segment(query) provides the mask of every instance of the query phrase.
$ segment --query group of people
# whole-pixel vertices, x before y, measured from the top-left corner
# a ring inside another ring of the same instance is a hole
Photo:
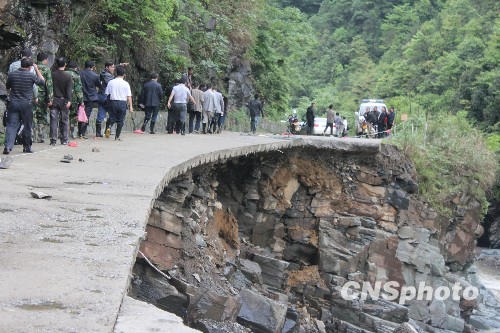
[[[89,118],[93,108],[98,103],[98,114],[97,119],[98,131],[97,136],[102,136],[101,131],[102,120],[108,113],[108,121],[106,125],[105,134],[108,138],[112,124],[117,123],[115,140],[119,140],[128,104],[129,111],[133,113],[131,87],[124,79],[125,71],[124,66],[118,66],[114,77],[114,64],[106,62],[106,71],[99,76],[94,71],[95,67],[94,62],[89,60],[85,64],[85,69],[78,73],[78,65],[74,62],[68,62],[66,58],[60,57],[55,59],[53,71],[48,66],[48,55],[42,52],[38,53],[36,64],[33,60],[31,51],[27,49],[22,51],[20,60],[10,64],[6,87],[9,92],[7,99],[6,122],[5,148],[2,154],[9,154],[12,150],[17,136],[21,131],[21,141],[23,145],[23,152],[32,154],[33,132],[35,139],[39,144],[45,142],[45,136],[47,125],[49,129],[50,145],[56,146],[58,139],[62,145],[67,145],[72,137],[77,123],[77,112],[85,113],[85,118]],[[84,139],[87,128],[87,120],[78,122],[78,136]]]
[[[47,124],[47,112],[50,118],[50,144],[54,145],[59,137],[62,144],[68,144],[69,118],[69,109],[77,103],[73,99],[81,100],[81,95],[73,94],[73,72],[77,65],[73,64],[67,68],[68,63],[65,58],[57,58],[55,62],[56,69],[52,71],[47,67],[48,57],[45,53],[38,53],[36,64],[32,58],[31,50],[23,50],[20,60],[10,64],[6,87],[10,92],[7,98],[6,123],[6,130],[4,154],[9,154],[13,147],[17,134],[21,132],[24,153],[32,153],[32,142],[33,118],[37,121],[35,130],[37,138],[43,142],[44,128]]]
[[[389,113],[384,105],[380,113],[375,105],[371,111],[369,107],[366,107],[364,117],[365,119],[361,126],[362,134],[366,135],[367,137],[371,137],[373,132],[377,138],[382,138],[387,137],[394,124],[395,117],[394,106],[389,107]]]
[[[21,51],[21,59],[10,65],[6,87],[10,92],[7,98],[7,109],[4,116],[6,130],[4,154],[10,154],[19,133],[24,153],[32,153],[33,134],[36,142],[41,143],[45,142],[45,132],[49,129],[50,145],[56,145],[58,139],[62,145],[68,144],[70,138],[74,138],[75,127],[79,138],[86,139],[88,125],[93,109],[97,107],[96,126],[96,137],[111,137],[111,128],[116,124],[115,139],[121,141],[121,134],[127,112],[134,112],[130,84],[124,79],[128,63],[116,64],[108,60],[104,65],[104,69],[97,74],[95,64],[92,60],[86,60],[83,70],[79,71],[76,62],[69,62],[63,57],[56,58],[53,71],[48,66],[48,55],[42,52],[38,53],[36,62],[33,61],[31,49]],[[167,132],[180,134],[191,133],[220,133],[224,122],[227,110],[227,100],[212,84],[202,85],[192,82],[193,69],[189,68],[185,74],[167,89],[168,103]],[[155,134],[155,126],[164,93],[162,86],[158,82],[158,73],[151,73],[147,82],[143,85],[138,104],[146,113],[140,132],[144,132],[149,122],[149,134]]]
[[[383,138],[388,136],[394,125],[395,117],[394,106],[390,107],[389,112],[384,105],[379,113],[378,107],[374,106],[371,110],[370,107],[366,107],[364,115],[364,119],[361,125],[361,133],[357,133],[369,138],[374,136],[378,138]],[[323,136],[330,128],[330,135],[333,135],[333,128],[335,125],[335,136],[340,137],[347,136],[347,122],[346,118],[340,116],[339,112],[334,112],[332,103],[326,111],[327,115],[327,123],[323,132]],[[316,105],[313,101],[306,111],[307,135],[313,134],[314,123],[315,119]]]
[[[168,113],[167,124],[167,133],[171,134],[175,132],[184,136],[186,132],[198,134],[201,133],[205,134],[210,133],[220,133],[224,124],[227,112],[227,98],[211,84],[202,85],[191,80],[188,73],[192,73],[192,69],[190,68],[187,75],[176,81],[174,87],[169,87],[168,91],[171,91],[167,104]],[[147,123],[148,119],[147,114],[143,126],[143,129]]]
[[[342,137],[347,136],[347,121],[345,117],[341,117],[339,113],[333,110],[333,104],[329,104],[326,114],[327,118],[326,125],[323,131],[323,135],[325,135],[327,130],[330,129],[330,135],[333,136],[333,129],[335,124],[335,137]],[[316,103],[313,101],[306,111],[306,122],[307,128],[306,135],[312,135],[315,121]]]
[[[127,112],[134,112],[130,84],[124,79],[128,63],[105,62],[104,69],[97,74],[93,60],[86,60],[83,70],[79,71],[77,64],[62,57],[56,58],[53,71],[48,66],[48,55],[42,52],[38,53],[36,64],[32,59],[32,52],[28,49],[22,51],[20,60],[10,64],[6,87],[10,92],[7,101],[5,147],[3,153],[8,154],[12,151],[17,134],[21,132],[23,152],[32,153],[33,131],[36,142],[45,143],[45,129],[49,128],[50,145],[56,145],[57,140],[66,145],[77,127],[77,137],[86,139],[87,128],[93,109],[97,107],[96,126],[96,137],[111,137],[111,127],[116,124],[115,139],[121,141],[121,134]],[[168,133],[221,133],[227,112],[227,98],[211,84],[205,85],[193,82],[193,70],[191,66],[185,74],[167,89],[168,100],[167,104],[168,116],[166,129]],[[159,74],[151,73],[148,81],[143,85],[138,104],[145,113],[145,117],[139,133],[145,132],[148,125],[150,134],[155,134],[155,127],[161,103],[165,94],[162,87],[158,82]],[[384,106],[379,113],[376,107],[366,109],[364,126],[369,134],[375,132],[379,138],[385,137],[394,124],[394,107],[391,107],[388,113]],[[323,135],[329,128],[331,136],[335,125],[336,137],[346,136],[346,119],[333,111],[333,104],[327,108],[327,123]],[[263,105],[259,95],[255,94],[253,99],[247,105],[251,122],[251,132],[256,133],[260,118],[264,116]],[[306,111],[307,134],[311,135],[314,127],[315,111],[316,105],[313,101]],[[296,129],[298,120],[290,123],[290,127]]]
[[[327,124],[323,132],[324,136],[329,127],[330,129],[330,135],[333,136],[333,125],[335,124],[336,133],[335,134],[336,137],[342,137],[347,136],[347,121],[345,117],[341,117],[339,113],[340,112],[334,112],[333,108],[333,104],[330,104],[327,110]]]

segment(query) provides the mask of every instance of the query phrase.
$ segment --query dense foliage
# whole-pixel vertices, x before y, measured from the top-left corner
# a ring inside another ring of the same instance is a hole
[[[137,2],[132,0],[111,1],[107,0],[76,0],[74,4],[69,24],[68,38],[61,46],[63,53],[81,63],[89,58],[96,59],[101,65],[105,60],[126,61],[134,61],[132,70],[144,75],[154,70],[161,73],[162,81],[170,83],[186,71],[189,66],[195,67],[197,79],[201,82],[212,82],[223,87],[222,83],[233,65],[232,61],[235,57],[243,55],[255,45],[257,25],[257,15],[262,9],[262,0],[238,1],[221,0],[217,1],[177,0],[149,0]]]
[[[425,118],[414,117],[404,125],[408,128],[402,131],[390,142],[399,146],[412,158],[419,176],[418,182],[420,187],[420,191],[434,207],[444,215],[451,216],[448,204],[452,198],[458,194],[462,197],[472,197],[479,201],[482,206],[482,214],[486,213],[488,208],[487,193],[495,182],[495,174],[497,163],[493,153],[487,147],[479,130],[470,124],[467,118],[466,113],[462,111],[455,115],[451,115],[443,112],[436,115],[425,122]]]
[[[216,1],[206,0],[148,0],[137,2],[130,0],[77,0],[69,18],[68,38],[62,45],[64,52],[72,58],[83,61],[89,57],[97,59],[137,60],[136,69],[143,71],[159,70],[169,80],[185,71],[187,66],[195,66],[199,80],[226,84],[228,73],[239,66],[244,59],[251,62],[255,90],[263,94],[271,115],[281,119],[293,107],[302,111],[314,98],[322,110],[333,101],[339,111],[351,113],[362,98],[370,97],[416,101],[432,113],[442,110],[453,114],[463,110],[486,131],[496,132],[500,119],[499,104],[500,68],[500,4],[494,0],[376,0],[311,0],[307,1],[285,0]]]
[[[194,65],[197,81],[216,83],[224,91],[228,88],[229,73],[250,63],[253,90],[263,96],[267,115],[273,120],[283,120],[295,108],[302,115],[312,100],[317,101],[319,114],[331,103],[352,124],[355,110],[362,98],[382,98],[396,107],[397,115],[406,113],[420,129],[426,129],[408,150],[413,152],[423,178],[435,183],[423,188],[434,201],[440,200],[439,191],[445,193],[435,179],[448,164],[439,164],[439,150],[455,156],[455,151],[450,142],[450,137],[472,147],[484,136],[489,147],[498,153],[500,144],[500,18],[500,2],[493,0],[264,0],[233,1],[227,0],[148,0],[137,2],[130,0],[78,0],[69,20],[68,40],[62,45],[65,52],[81,62],[90,57],[103,60],[110,59],[121,61],[135,59],[134,68],[140,76],[152,70],[161,72],[163,82],[170,82],[189,67]],[[475,183],[491,177],[467,171]],[[471,163],[481,163],[479,159],[465,159]],[[241,100],[233,104],[240,106],[247,101]],[[474,169],[469,165],[462,170]],[[429,161],[421,164],[417,159]]]
[[[304,62],[302,69],[304,86],[311,87],[306,96],[295,94],[295,103],[302,112],[311,100],[316,100],[321,108],[333,102],[335,108],[353,122],[353,113],[362,98],[382,98],[396,107],[397,115],[409,114],[412,132],[409,123],[396,142],[406,149],[416,164],[420,176],[421,192],[442,212],[446,212],[445,198],[453,193],[464,193],[473,196],[486,206],[486,191],[491,188],[500,157],[500,68],[500,2],[493,0],[391,0],[367,1],[323,0],[318,12],[310,16],[309,22],[314,28],[321,42]],[[483,138],[497,157],[496,161],[483,144]]]

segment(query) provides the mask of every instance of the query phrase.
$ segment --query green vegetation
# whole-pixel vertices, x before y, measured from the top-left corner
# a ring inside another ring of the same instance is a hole
[[[422,194],[442,213],[448,214],[445,201],[458,192],[472,196],[483,204],[483,212],[487,205],[487,195],[495,181],[494,174],[499,164],[500,106],[500,2],[492,0],[421,0],[373,1],[363,0],[351,1],[323,0],[318,12],[310,15],[309,23],[314,27],[320,41],[318,47],[308,52],[311,56],[304,60],[301,71],[303,87],[310,87],[307,96],[296,93],[292,101],[304,112],[310,100],[316,100],[320,109],[331,103],[352,123],[352,115],[362,98],[384,98],[387,104],[396,106],[398,124],[402,113],[408,114],[410,120],[394,141],[406,151],[416,164]]]
[[[160,71],[163,82],[170,82],[190,66],[195,66],[197,79],[203,82],[211,81],[224,90],[228,87],[229,73],[249,63],[251,67],[250,83],[264,97],[267,119],[282,121],[295,108],[301,116],[313,100],[317,102],[319,116],[330,103],[353,125],[353,113],[363,98],[382,98],[396,107],[398,124],[402,113],[409,115],[408,130],[395,140],[415,159],[422,182],[422,192],[437,206],[454,191],[467,192],[484,203],[486,190],[492,181],[493,155],[486,151],[483,139],[498,158],[500,130],[500,3],[496,0],[354,0],[270,0],[231,1],[227,0],[149,0],[138,2],[131,0],[79,0],[69,18],[68,39],[63,43],[64,51],[81,62],[89,56],[99,59],[135,60],[134,68],[141,74],[151,70]],[[245,121],[244,109],[233,114],[234,122],[240,124]],[[238,108],[247,101],[240,100],[235,103]]]
[[[144,74],[151,71],[161,72],[163,82],[172,82],[174,78],[178,78],[186,71],[188,66],[196,67],[197,78],[204,82],[222,83],[231,65],[231,57],[242,54],[252,46],[255,38],[257,23],[255,14],[261,10],[260,1],[251,1],[245,2],[222,0],[215,2],[190,0],[186,1],[168,0],[150,0],[137,2],[132,0],[111,1],[107,0],[82,0],[76,2],[69,18],[68,38],[62,44],[62,53],[81,63],[90,57],[101,62],[111,59],[122,62],[134,60],[134,66],[132,70]]]
[[[488,206],[485,193],[491,188],[495,181],[495,173],[497,166],[497,161],[493,153],[486,147],[482,133],[471,125],[466,116],[466,112],[461,112],[454,116],[442,113],[429,119],[427,123],[421,118],[417,118],[410,124],[406,124],[408,128],[389,142],[399,146],[410,156],[415,164],[419,177],[418,181],[421,193],[439,212],[445,215],[451,215],[446,203],[455,195],[471,196],[482,204],[484,215]]]

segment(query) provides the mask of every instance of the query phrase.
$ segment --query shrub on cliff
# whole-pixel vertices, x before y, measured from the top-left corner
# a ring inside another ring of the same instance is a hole
[[[460,112],[455,115],[443,114],[432,115],[425,124],[424,120],[409,120],[414,122],[413,126],[407,126],[405,130],[400,131],[396,137],[390,141],[404,150],[414,162],[419,176],[418,180],[421,194],[442,214],[450,216],[451,212],[448,207],[449,200],[456,195],[471,196],[482,204],[483,214],[486,213],[488,205],[486,193],[491,189],[495,181],[495,174],[497,166],[496,158],[486,145],[482,133],[472,125],[464,112]]]

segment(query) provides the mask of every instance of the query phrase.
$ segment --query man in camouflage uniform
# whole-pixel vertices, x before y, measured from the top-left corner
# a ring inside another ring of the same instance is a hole
[[[77,63],[71,60],[68,64],[66,71],[70,74],[73,80],[73,90],[72,99],[71,103],[69,116],[70,128],[70,138],[74,138],[74,130],[78,123],[77,119],[78,109],[80,105],[83,105],[83,94],[81,81],[79,73],[77,73]],[[80,138],[87,139],[83,134]]]
[[[53,88],[51,72],[50,68],[47,66],[48,62],[48,58],[47,54],[40,52],[37,56],[37,64],[40,71],[45,80],[45,85],[38,86],[38,97],[37,101],[34,105],[33,111],[34,115],[35,127],[34,125],[35,142],[44,143],[48,125],[47,114],[48,116],[48,107],[53,98]]]

